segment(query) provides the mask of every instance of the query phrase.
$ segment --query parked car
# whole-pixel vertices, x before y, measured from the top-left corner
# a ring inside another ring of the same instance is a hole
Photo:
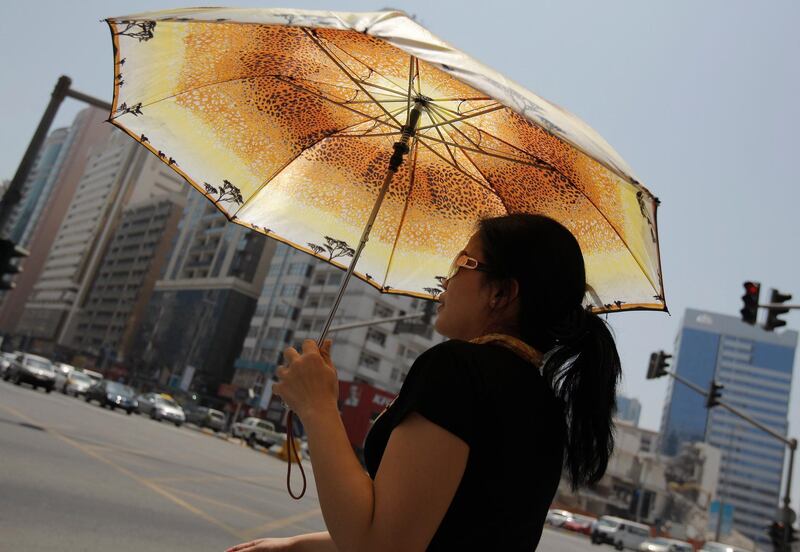
[[[746,550],[735,546],[713,541],[709,541],[704,543],[703,547],[701,548],[699,552],[747,552]]]
[[[656,538],[645,540],[639,547],[639,550],[643,552],[694,552],[694,547],[689,542],[669,538],[660,537]]]
[[[558,509],[549,509],[546,517],[546,521],[549,525],[557,527],[561,527],[567,520],[571,518],[573,514],[569,511]]]
[[[81,371],[86,375],[88,376],[96,383],[103,381],[104,377],[101,373],[92,370],[86,369],[82,369]]]
[[[226,423],[226,418],[223,412],[212,408],[201,406],[188,407],[185,411],[186,421],[194,424],[200,427],[207,427],[217,432],[224,431]]]
[[[185,413],[181,406],[168,395],[156,393],[147,393],[137,397],[138,405],[138,409],[140,413],[149,415],[152,419],[160,421],[165,420],[173,423],[179,427],[186,421]]]
[[[55,373],[55,387],[63,391],[68,377],[76,368],[73,366],[66,363],[58,362],[53,362]]]
[[[258,444],[269,447],[277,443],[283,442],[286,438],[286,434],[278,432],[272,422],[253,417],[249,417],[232,425],[231,432],[234,437],[238,437],[245,440],[251,446]]]
[[[602,516],[596,521],[591,537],[592,544],[600,544],[607,543],[612,545],[618,550],[622,550],[626,548],[634,550],[639,550],[640,545],[651,537],[650,527],[643,524],[621,518],[610,516]]]
[[[562,528],[587,535],[591,535],[597,519],[593,517],[575,514],[573,514],[568,520],[563,523]]]
[[[76,369],[72,371],[66,379],[61,390],[64,394],[76,396],[85,395],[89,388],[96,383],[92,378],[81,371]]]
[[[0,352],[0,377],[4,375],[6,371],[15,357],[19,352],[15,353],[5,352]]]
[[[108,380],[104,380],[90,387],[85,394],[85,398],[86,402],[97,401],[101,407],[110,407],[112,410],[118,407],[124,409],[129,416],[138,406],[135,396],[135,392],[128,386],[120,383]]]
[[[55,372],[51,363],[47,358],[28,353],[19,353],[10,364],[3,376],[6,381],[10,380],[19,385],[22,383],[28,383],[32,385],[35,390],[38,387],[43,387],[47,393],[51,392],[55,384]]]

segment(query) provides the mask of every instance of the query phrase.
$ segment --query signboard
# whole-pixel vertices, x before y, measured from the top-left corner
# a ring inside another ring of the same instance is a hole
[[[195,373],[195,367],[187,365],[184,370],[182,378],[180,384],[180,389],[184,391],[188,391],[194,375]]]

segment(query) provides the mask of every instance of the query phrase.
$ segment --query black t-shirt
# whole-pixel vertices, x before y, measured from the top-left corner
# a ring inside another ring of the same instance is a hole
[[[374,480],[391,432],[409,412],[415,411],[465,441],[470,447],[466,468],[455,495],[427,551],[474,550],[532,551],[538,546],[548,508],[557,490],[562,467],[566,432],[563,407],[535,366],[499,344],[478,344],[457,340],[450,340],[437,345],[420,355],[412,366],[396,399],[375,421],[365,441],[364,454],[368,473]]]

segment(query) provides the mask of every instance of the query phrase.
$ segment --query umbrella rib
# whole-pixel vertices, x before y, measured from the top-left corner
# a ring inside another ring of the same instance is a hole
[[[443,142],[455,166],[458,167],[458,163],[452,151],[446,142],[444,137],[439,126],[433,126],[439,136]],[[434,116],[432,111],[426,107],[425,110],[430,118],[434,121]]]
[[[495,193],[506,208],[507,212],[510,212],[505,204],[503,199],[496,191],[492,183],[480,169],[466,152],[465,150],[462,150],[462,154],[468,159],[470,163],[476,170],[481,176],[484,180],[486,185]],[[456,126],[452,126],[453,129],[460,133],[471,143],[477,147],[477,145],[465,135]],[[447,134],[455,141],[455,140],[447,129],[444,129]],[[441,132],[439,132],[439,133],[441,137]],[[433,115],[430,117],[433,118]]]
[[[495,195],[497,195],[501,202],[503,202],[503,200],[491,187],[487,182],[482,182],[459,167],[453,164],[445,157],[434,149],[428,144],[427,144],[422,140],[418,138],[417,140],[431,152],[447,164],[451,166],[466,177]]]
[[[409,188],[401,217],[395,238],[389,258],[381,287],[384,288],[390,271],[393,259],[397,246],[409,205],[415,181],[416,171],[417,152],[418,150],[417,142],[415,139],[413,146],[413,150],[411,158],[412,160],[409,172]]]
[[[277,79],[299,89],[300,90],[348,110],[362,116],[367,120],[377,121],[391,128],[395,128],[388,122],[379,120],[381,116],[374,116],[368,115],[348,106],[344,103],[337,102],[331,99],[319,92],[302,86],[289,79],[277,77]],[[385,110],[383,111],[391,117],[391,115]]]
[[[241,210],[245,208],[251,199],[257,196],[264,187],[281,172],[292,163],[296,160],[304,153],[326,139],[331,137],[336,133],[341,132],[365,122],[366,121],[360,121],[358,122],[339,129],[328,135],[323,136],[313,141],[309,144],[301,148],[296,154],[292,156],[259,185],[259,186],[244,202],[234,213],[232,217],[236,217]]]
[[[485,109],[485,110],[460,117],[455,119],[443,121],[440,125],[445,124],[450,124],[466,120],[472,118],[490,113],[496,111],[500,109],[504,109],[506,106],[498,103],[498,104],[490,108]],[[419,127],[418,130],[423,130],[434,127],[439,125],[428,125]]]
[[[397,86],[397,90],[392,90],[386,89],[387,91],[404,96],[405,93],[400,86],[396,85],[393,81],[383,74],[367,64],[346,50],[342,48],[337,44],[326,40],[330,44],[331,54],[333,54],[333,48],[334,48],[361,65],[370,71],[370,74],[376,74],[393,85]],[[321,37],[315,37],[319,40],[322,41]],[[344,63],[338,56],[336,58]],[[367,82],[362,79],[362,82]]]
[[[600,209],[584,190],[575,184],[571,178],[550,164],[537,158],[538,161],[544,165],[544,167],[540,167],[534,164],[535,167],[549,170],[561,176],[586,199],[605,221],[607,225],[611,228],[623,244],[640,269],[642,273],[648,281],[655,293],[659,293],[658,289],[638,258],[633,253],[630,247],[617,228],[611,222],[604,212]],[[477,169],[477,165],[469,157],[465,151],[475,151],[477,153],[505,159],[501,156],[490,154],[481,150],[481,148],[476,149],[463,147],[456,144],[456,146],[461,148],[464,152],[464,154]],[[489,133],[479,129],[473,125],[466,123],[472,128],[502,142],[519,151],[525,152],[521,150]],[[509,157],[507,160],[514,162],[522,162]],[[460,132],[461,132],[456,126],[451,124],[450,126]],[[483,171],[478,170],[483,176]],[[468,137],[464,136],[471,142]],[[488,183],[490,179],[486,179]]]
[[[376,105],[388,115],[400,128],[404,125],[393,117],[362,85],[359,79],[354,77],[337,58],[322,45],[320,39],[313,34],[310,30],[303,28],[303,31],[322,52],[331,59],[335,65],[371,99],[375,101]]]
[[[643,274],[652,287],[655,293],[659,293],[658,289],[640,261],[636,257],[625,239],[619,231],[611,222],[604,212],[599,208],[586,192],[581,189],[571,178],[546,161],[536,158],[543,166],[532,165],[538,168],[554,172],[563,178],[585,198],[600,215],[609,227],[613,230]],[[477,153],[494,157],[498,157],[502,159],[506,159],[505,157],[484,152],[481,147],[476,149],[463,147],[456,144],[456,146],[461,148],[464,152],[464,154],[481,174],[489,183],[489,180],[477,166],[473,160],[467,155],[466,151],[474,151]],[[487,135],[523,153],[527,153],[488,132],[486,132],[469,123],[465,123],[474,129],[478,132],[482,132]],[[463,132],[454,125],[449,125],[463,135]],[[522,162],[509,157],[507,160],[518,163]],[[472,141],[465,134],[464,137],[472,143]]]

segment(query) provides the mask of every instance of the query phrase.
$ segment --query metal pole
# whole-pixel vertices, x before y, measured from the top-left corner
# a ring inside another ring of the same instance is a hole
[[[365,326],[375,325],[378,324],[398,321],[422,317],[425,313],[416,313],[407,315],[377,319],[353,323],[332,327],[328,331],[328,333],[347,330]]]
[[[793,438],[788,439],[767,427],[735,408],[719,401],[719,405],[775,438],[779,440],[789,447],[790,451],[790,455],[785,494],[783,500],[784,505],[783,514],[784,531],[783,544],[783,548],[785,552],[789,552],[789,541],[790,524],[789,522],[791,513],[790,504],[791,481],[793,473],[794,457],[797,446],[797,440]],[[674,373],[667,371],[666,373],[704,396],[709,395],[706,391]],[[720,500],[720,508],[723,507]]]
[[[785,493],[783,500],[784,504],[783,517],[784,530],[783,539],[783,548],[784,552],[789,552],[790,548],[789,538],[790,532],[791,521],[790,497],[794,460],[794,456],[797,446],[797,440],[793,438],[789,443],[790,453]]]
[[[45,111],[21,160],[16,172],[6,192],[0,201],[0,229],[3,229],[14,207],[20,200],[23,186],[32,168],[39,150],[44,140],[61,103],[65,97],[71,84],[71,78],[62,75],[57,82]]]

